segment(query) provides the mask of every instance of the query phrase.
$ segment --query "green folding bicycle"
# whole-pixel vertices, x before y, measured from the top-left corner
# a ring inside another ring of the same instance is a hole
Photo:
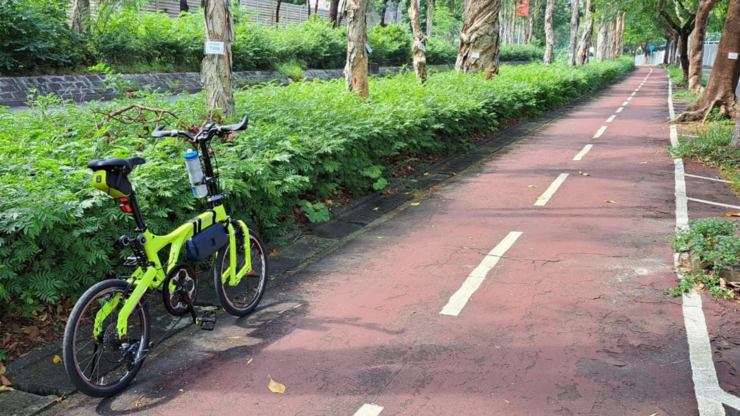
[[[215,322],[215,313],[207,314],[198,319],[193,306],[198,295],[197,274],[191,265],[177,262],[183,250],[188,261],[202,261],[215,254],[214,283],[220,305],[233,316],[245,316],[256,308],[265,291],[267,268],[265,249],[259,237],[242,222],[228,217],[223,204],[225,196],[220,193],[208,150],[211,139],[246,129],[247,117],[239,124],[222,127],[208,121],[195,136],[185,131],[154,129],[152,137],[184,137],[197,145],[198,157],[203,161],[202,181],[199,185],[211,208],[163,237],[149,232],[128,177],[134,167],[146,163],[141,157],[121,158],[91,161],[88,166],[93,172],[93,186],[118,200],[120,209],[134,216],[136,237],[121,236],[119,240],[121,246],[130,248],[133,254],[124,265],[138,267],[130,276],[100,282],[88,289],[76,303],[66,325],[63,343],[63,361],[69,378],[79,391],[90,396],[105,397],[120,392],[132,381],[141,367],[150,347],[150,319],[147,302],[141,301],[147,291],[161,291],[166,309],[175,316],[192,315],[194,323],[200,323],[204,329],[212,329]],[[163,264],[157,254],[170,245],[168,260]],[[190,152],[191,159],[197,156]]]

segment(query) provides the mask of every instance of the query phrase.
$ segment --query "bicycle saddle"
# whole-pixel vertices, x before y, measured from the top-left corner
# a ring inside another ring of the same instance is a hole
[[[94,160],[88,163],[87,167],[93,170],[107,169],[120,168],[127,168],[130,172],[134,166],[141,165],[145,163],[145,159],[138,157],[131,157],[129,158],[115,158],[99,160]]]

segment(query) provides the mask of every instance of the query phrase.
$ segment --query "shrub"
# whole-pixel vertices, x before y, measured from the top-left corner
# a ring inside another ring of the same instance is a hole
[[[431,65],[450,64],[454,64],[456,60],[459,46],[460,45],[433,37],[428,39],[426,47],[427,51],[427,64]]]
[[[304,63],[304,68],[319,69],[329,69],[340,68],[344,66],[346,55],[346,28],[334,29],[331,24],[313,16],[309,21],[298,25],[285,24],[272,29],[268,29],[275,49],[276,59],[275,63],[279,62],[298,61]]]
[[[573,68],[533,64],[514,68],[505,66],[494,80],[450,72],[433,75],[424,86],[410,73],[370,81],[371,102],[346,92],[342,81],[298,82],[285,87],[270,85],[235,92],[237,114],[248,114],[253,124],[232,143],[215,144],[223,192],[227,193],[229,213],[261,231],[279,230],[282,221],[299,206],[307,208],[305,201],[331,197],[338,189],[358,196],[386,185],[387,166],[392,158],[470,149],[469,136],[494,129],[502,121],[536,115],[585,93],[634,67],[633,61],[627,58]],[[63,294],[76,297],[96,280],[126,272],[118,267],[127,253],[120,253],[113,242],[121,233],[131,232],[133,218],[120,212],[112,200],[91,188],[86,162],[95,158],[141,156],[147,160],[131,177],[148,223],[153,233],[164,233],[206,207],[193,199],[181,159],[186,146],[179,138],[151,139],[143,126],[103,120],[100,112],[109,112],[131,103],[125,99],[86,106],[63,106],[49,112],[44,105],[30,111],[13,113],[0,108],[0,313],[18,308],[27,312],[47,302],[54,302]],[[174,102],[165,95],[149,94],[140,103],[149,107],[166,108],[176,113],[184,127],[200,124],[205,116],[203,94],[182,95]],[[175,128],[176,119],[165,120]]]
[[[501,61],[509,62],[522,61],[542,61],[544,54],[544,48],[533,45],[519,44],[503,44],[500,49],[500,53],[499,57]]]
[[[37,1],[3,0],[0,4],[0,73],[11,74],[28,74],[42,72],[52,72],[64,67],[86,67],[90,62],[90,56],[86,51],[82,39],[67,26],[63,3]]]
[[[412,35],[405,25],[394,24],[390,24],[385,27],[377,25],[368,30],[368,42],[374,51],[370,56],[370,61],[378,63],[382,66],[399,66],[411,63],[411,48],[413,40]]]

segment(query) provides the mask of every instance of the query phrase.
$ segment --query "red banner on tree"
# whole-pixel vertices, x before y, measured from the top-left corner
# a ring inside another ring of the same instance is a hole
[[[516,4],[516,16],[527,17],[528,15],[529,0],[523,0],[521,1],[517,1]]]

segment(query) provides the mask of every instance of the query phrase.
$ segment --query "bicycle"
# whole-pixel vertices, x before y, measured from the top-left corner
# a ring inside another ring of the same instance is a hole
[[[161,290],[165,307],[174,316],[185,316],[189,311],[195,323],[200,323],[203,329],[214,329],[216,312],[206,313],[198,320],[193,306],[198,294],[197,275],[192,266],[177,262],[184,247],[188,261],[202,261],[214,255],[213,279],[220,305],[232,316],[245,316],[256,308],[264,293],[267,273],[267,259],[262,241],[245,223],[228,217],[223,204],[225,197],[220,193],[209,153],[210,141],[215,137],[223,138],[230,133],[246,129],[248,121],[246,116],[240,124],[220,126],[207,121],[195,136],[185,131],[165,130],[160,125],[151,133],[152,137],[184,137],[196,144],[196,155],[203,163],[202,181],[196,186],[205,186],[206,200],[212,207],[163,237],[149,232],[128,177],[135,167],[146,162],[143,158],[137,157],[94,160],[87,165],[93,172],[93,186],[118,200],[120,211],[132,214],[135,220],[137,237],[121,236],[118,241],[121,246],[131,248],[133,253],[123,265],[138,267],[130,276],[99,282],[88,289],[76,303],[66,325],[63,343],[63,360],[67,374],[77,389],[88,396],[105,397],[121,392],[134,379],[150,350],[150,317],[147,303],[141,301],[147,291]],[[163,266],[158,254],[170,244],[168,261]]]

